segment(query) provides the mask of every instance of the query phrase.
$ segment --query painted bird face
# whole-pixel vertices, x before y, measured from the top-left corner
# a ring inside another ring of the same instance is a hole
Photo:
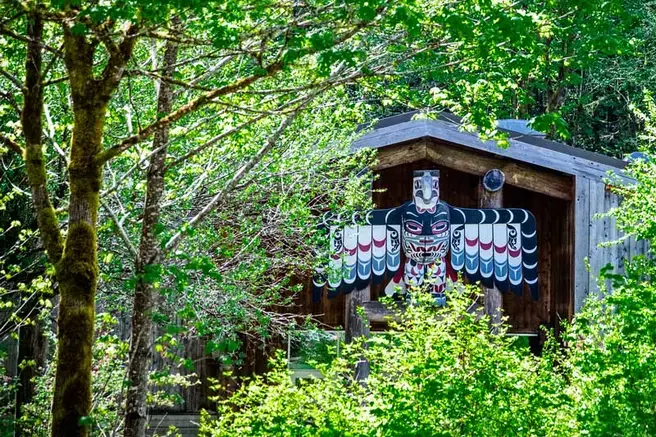
[[[407,258],[411,259],[421,264],[425,264],[432,263],[445,256],[448,250],[449,234],[449,216],[448,209],[443,203],[438,203],[432,213],[426,210],[417,208],[415,204],[411,202],[403,213],[402,218],[402,243],[404,252]]]
[[[421,213],[425,211],[434,213],[439,199],[439,171],[435,170],[423,170],[421,171],[415,171],[413,175],[413,199],[418,211]]]

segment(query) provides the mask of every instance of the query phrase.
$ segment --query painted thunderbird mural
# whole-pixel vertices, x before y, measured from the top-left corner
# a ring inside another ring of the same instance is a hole
[[[528,210],[513,208],[483,209],[458,208],[439,200],[439,170],[414,171],[413,184],[413,199],[396,208],[378,209],[355,215],[346,221],[331,214],[324,216],[322,227],[327,229],[330,241],[328,263],[317,269],[313,279],[313,298],[320,301],[323,288],[328,288],[328,297],[335,297],[339,292],[348,293],[355,289],[362,289],[372,282],[379,283],[386,277],[391,279],[384,289],[387,295],[404,294],[409,286],[420,286],[427,284],[439,306],[447,302],[444,294],[447,278],[455,282],[460,271],[471,282],[480,282],[487,287],[496,286],[501,292],[512,291],[521,295],[525,282],[534,300],[538,298],[537,259],[537,241],[535,218]],[[405,256],[405,263],[401,267],[401,250]]]

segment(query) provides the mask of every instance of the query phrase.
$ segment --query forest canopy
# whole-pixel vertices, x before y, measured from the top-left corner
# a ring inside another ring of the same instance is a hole
[[[446,111],[461,116],[461,128],[508,147],[506,135],[495,127],[497,119],[522,118],[550,138],[619,158],[639,149],[652,157],[653,135],[653,4],[634,1],[513,1],[353,0],[157,1],[7,0],[0,4],[0,303],[4,309],[0,332],[7,372],[2,405],[7,432],[28,435],[78,436],[101,435],[145,436],[149,410],[181,403],[183,390],[198,383],[188,351],[202,343],[203,352],[237,375],[253,373],[254,355],[273,355],[282,338],[300,329],[314,328],[317,320],[294,313],[294,302],[314,268],[316,248],[323,242],[315,227],[321,212],[347,213],[372,207],[370,166],[377,160],[373,151],[350,152],[350,144],[379,118],[414,110],[427,119]],[[648,305],[652,290],[644,280],[653,267],[647,258],[627,266],[627,274],[607,277],[615,283],[615,297],[584,312],[561,351],[556,345],[542,358],[520,355],[503,336],[488,334],[479,320],[454,335],[478,355],[493,349],[503,363],[521,366],[535,398],[548,389],[547,398],[571,407],[601,414],[600,404],[583,405],[606,380],[589,379],[592,364],[613,373],[602,345],[569,348],[577,336],[606,342],[606,332],[593,324],[618,312],[607,337],[637,317],[634,306],[624,315],[622,305]],[[642,161],[628,170],[639,186],[620,188],[626,206],[614,212],[623,231],[647,241],[653,238],[652,161]],[[252,413],[253,417],[226,414],[224,422],[203,425],[220,436],[266,412],[268,391],[283,388],[294,396],[337,396],[330,381],[296,391],[279,371],[271,376],[276,386],[245,385],[265,397],[239,392],[227,405]],[[612,425],[648,435],[654,410],[645,391],[637,394],[640,408],[617,397],[609,391],[607,408],[625,412]],[[478,419],[455,415],[452,430],[464,433]],[[379,413],[353,404],[354,425]],[[343,395],[378,397],[379,393],[352,384]],[[588,418],[576,416],[568,430],[608,431],[586,426]],[[650,340],[636,333],[637,364]],[[416,323],[431,323],[431,309],[420,307]],[[589,385],[572,385],[564,398],[556,389],[577,378]],[[562,361],[563,370],[547,374],[543,367]],[[648,371],[636,364],[626,381]],[[327,372],[343,373],[346,362],[340,361]],[[485,390],[473,379],[467,390]],[[342,428],[331,423],[326,425],[337,436]],[[299,418],[281,411],[289,422]]]

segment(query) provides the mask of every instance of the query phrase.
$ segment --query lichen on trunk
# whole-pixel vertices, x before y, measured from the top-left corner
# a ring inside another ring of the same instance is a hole
[[[24,93],[24,103],[21,115],[21,124],[26,143],[24,160],[32,196],[32,200],[42,241],[50,262],[55,263],[60,259],[63,248],[62,238],[55,212],[48,195],[45,159],[42,148],[43,89],[41,81],[42,58],[41,45],[43,30],[43,22],[39,14],[35,12],[30,14],[27,26],[27,34],[32,38],[28,46],[25,67],[26,71]]]
[[[57,277],[61,296],[58,323],[58,348],[55,386],[52,411],[53,416],[52,429],[52,436],[87,436],[87,427],[83,419],[91,412],[91,365],[95,308],[94,302],[98,273],[96,250],[96,235],[94,226],[86,221],[70,224],[63,256],[57,267]]]
[[[68,213],[68,230],[61,259],[54,265],[61,298],[59,306],[58,331],[58,347],[55,383],[52,408],[52,436],[87,436],[91,421],[89,417],[92,405],[91,386],[91,367],[95,312],[95,297],[98,279],[97,240],[97,221],[99,205],[99,196],[102,180],[102,165],[95,160],[102,149],[103,128],[109,100],[112,92],[118,84],[122,71],[131,54],[134,42],[130,39],[122,52],[112,55],[108,64],[111,74],[103,75],[103,79],[96,79],[92,73],[95,45],[86,40],[85,36],[73,34],[68,23],[64,23],[64,58],[69,77],[73,102],[74,123],[68,171],[70,190]]]

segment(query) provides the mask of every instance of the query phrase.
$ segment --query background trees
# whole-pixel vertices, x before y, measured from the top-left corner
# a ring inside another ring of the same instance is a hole
[[[537,116],[537,124],[554,135],[564,135],[565,103],[586,72],[625,57],[629,63],[639,59],[629,47],[648,48],[648,37],[630,32],[627,25],[642,9],[616,1],[596,5],[556,2],[408,1],[290,2],[158,2],[140,0],[131,2],[4,2],[0,7],[3,62],[0,66],[0,142],[3,146],[3,200],[12,212],[3,218],[3,260],[7,271],[4,301],[23,309],[39,303],[40,290],[58,295],[57,364],[52,427],[53,435],[83,435],[94,426],[92,385],[95,309],[113,313],[132,323],[127,379],[125,435],[143,435],[148,369],[144,364],[154,348],[170,357],[180,336],[210,335],[209,349],[227,361],[239,359],[239,339],[245,335],[260,340],[286,329],[292,317],[279,310],[298,288],[294,281],[308,270],[312,251],[313,214],[323,209],[361,205],[368,180],[351,176],[366,166],[370,156],[344,157],[359,122],[411,108],[451,109],[464,116],[466,127],[479,126],[484,135],[498,136],[492,120],[510,115]],[[28,201],[33,206],[37,223],[20,219],[26,241],[14,246],[19,230],[10,224]],[[26,314],[9,310],[14,326],[23,324],[51,300],[43,300]],[[30,277],[18,274],[34,263]],[[153,337],[153,322],[163,330]]]

